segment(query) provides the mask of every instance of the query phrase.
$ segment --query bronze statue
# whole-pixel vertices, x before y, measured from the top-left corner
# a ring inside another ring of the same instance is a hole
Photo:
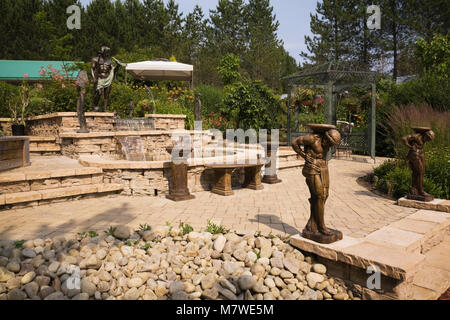
[[[111,90],[111,86],[114,79],[119,66],[114,67],[110,58],[110,48],[106,46],[102,46],[98,56],[91,60],[91,74],[93,78],[94,82],[94,89],[93,110],[98,113],[99,109],[98,104],[102,95],[104,95],[104,112],[108,111],[107,110],[108,103]]]
[[[201,116],[202,112],[202,108],[201,95],[200,93],[195,93],[195,100],[194,111],[195,121],[202,121],[202,117]]]
[[[305,228],[302,233],[303,237],[317,242],[326,244],[335,242],[343,238],[342,232],[325,227],[324,215],[325,211],[325,204],[329,194],[329,177],[328,164],[326,158],[331,147],[339,145],[341,140],[341,136],[334,125],[310,124],[308,126],[314,132],[298,138],[292,142],[292,146],[296,153],[305,159],[305,165],[302,173],[305,176],[307,184],[311,194],[310,203],[310,218]]]
[[[435,137],[435,133],[429,128],[412,128],[416,133],[403,137],[403,142],[410,150],[407,156],[407,160],[412,172],[412,187],[410,195],[408,195],[408,199],[426,202],[434,201],[434,197],[424,191],[423,185],[425,170],[425,156],[423,147],[426,142],[432,141]]]

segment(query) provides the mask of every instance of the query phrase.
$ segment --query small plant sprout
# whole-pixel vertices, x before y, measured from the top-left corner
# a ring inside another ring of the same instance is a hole
[[[147,250],[153,247],[151,245],[150,243],[146,243],[143,248],[145,250]]]
[[[22,248],[23,244],[27,241],[25,240],[16,240],[18,241],[14,241],[14,246],[17,248]]]
[[[95,231],[90,231],[89,230],[88,235],[92,238],[99,236],[97,232]]]
[[[146,231],[151,231],[151,229],[152,229],[150,225],[146,224],[140,224],[139,227],[139,231],[145,232]]]
[[[82,239],[86,238],[87,237],[87,233],[85,232],[80,232],[76,234]]]
[[[190,233],[191,232],[195,231],[194,230],[192,226],[186,223],[182,222],[180,222],[179,227],[180,229],[179,236],[183,236]]]
[[[124,243],[128,246],[132,246],[132,244],[130,240],[128,240]]]
[[[229,230],[222,226],[214,223],[210,220],[208,220],[207,229],[206,227],[206,232],[208,232],[212,234],[225,234],[229,232]]]
[[[116,228],[111,226],[110,227],[108,230],[104,231],[105,234],[112,236],[114,236],[114,232],[116,231]]]
[[[256,249],[255,248],[253,252],[256,254],[258,260],[259,258],[260,260],[260,250]]]

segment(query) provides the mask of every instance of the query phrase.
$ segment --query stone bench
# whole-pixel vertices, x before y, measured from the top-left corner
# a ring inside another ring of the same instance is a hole
[[[263,190],[264,188],[261,182],[261,169],[264,164],[262,163],[256,163],[254,164],[227,164],[207,165],[206,168],[209,169],[214,170],[215,178],[215,184],[212,190],[213,193],[218,194],[224,196],[230,196],[235,194],[232,189],[231,180],[231,176],[234,171],[238,169],[245,169],[245,174],[244,187],[254,190]]]
[[[29,137],[2,137],[0,140],[0,171],[5,170],[22,167],[30,165],[29,150]]]

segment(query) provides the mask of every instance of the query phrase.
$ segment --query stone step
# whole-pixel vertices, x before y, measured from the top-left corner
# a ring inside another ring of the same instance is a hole
[[[52,136],[31,136],[29,137],[30,141],[30,153],[33,155],[51,155],[58,154],[61,152],[61,148],[59,144],[56,143],[56,137]]]
[[[48,144],[46,145],[30,146],[30,153],[34,153],[51,152],[59,152],[61,151],[61,147],[58,145],[52,145]]]
[[[450,236],[447,234],[443,242],[433,248],[425,254],[425,260],[423,268],[415,275],[413,288],[415,300],[437,300],[450,286]]]
[[[366,237],[367,241],[378,244],[384,244],[389,243],[389,245],[413,253],[425,254],[433,248],[441,243],[450,230],[450,213],[441,212],[435,211],[421,210],[405,218],[395,222],[374,232]]]
[[[63,169],[48,171],[38,170],[40,171],[26,171],[15,173],[0,173],[0,185],[6,183],[21,182],[26,181],[41,180],[55,178],[72,177],[89,175],[102,174],[103,172],[102,168],[90,167],[81,167],[79,168],[67,169]]]
[[[0,194],[0,206],[37,202],[45,200],[49,200],[83,195],[101,193],[114,192],[123,190],[123,186],[119,184],[95,184],[91,185],[85,185],[68,187],[51,189],[36,191],[23,192],[4,194]]]
[[[29,139],[30,139],[30,143],[33,142],[56,142],[56,137],[50,136],[30,136]]]

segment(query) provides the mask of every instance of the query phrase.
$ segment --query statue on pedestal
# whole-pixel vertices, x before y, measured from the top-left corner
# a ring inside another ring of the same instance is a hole
[[[344,237],[341,232],[326,227],[324,218],[326,201],[329,195],[329,178],[328,163],[326,159],[328,151],[334,146],[338,146],[341,140],[341,136],[334,125],[314,124],[309,124],[308,126],[313,132],[305,136],[298,138],[292,142],[292,146],[295,152],[305,159],[305,165],[302,173],[305,176],[307,184],[311,194],[310,203],[310,218],[305,228],[302,233],[303,237],[319,243],[329,244],[340,240]]]
[[[201,94],[199,93],[195,93],[195,100],[194,111],[195,121],[202,121],[202,109]]]
[[[97,113],[99,110],[98,104],[102,95],[104,95],[104,112],[107,112],[107,108],[110,94],[111,90],[111,86],[120,65],[114,67],[110,58],[110,48],[106,46],[102,46],[98,56],[91,60],[91,74],[93,78],[94,82],[94,87],[93,110]]]
[[[86,71],[82,70],[78,75],[76,81],[77,90],[78,94],[77,105],[77,112],[80,128],[77,132],[78,133],[89,133],[87,126],[84,107],[85,107],[85,89],[87,85],[88,81],[88,76]]]
[[[425,192],[423,187],[423,183],[425,171],[425,156],[423,148],[425,143],[434,140],[436,134],[429,128],[418,127],[420,128],[412,128],[416,133],[403,137],[403,142],[410,150],[407,156],[407,160],[412,172],[412,188],[410,193],[407,197],[407,199],[428,202],[435,200],[433,196]]]

